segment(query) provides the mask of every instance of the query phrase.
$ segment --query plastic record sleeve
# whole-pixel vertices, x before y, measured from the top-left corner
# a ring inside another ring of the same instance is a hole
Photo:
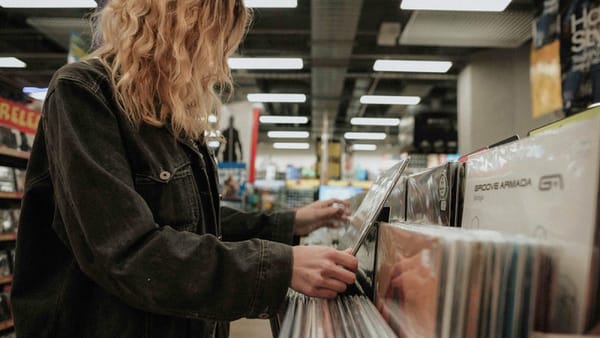
[[[401,161],[390,168],[380,175],[370,188],[363,201],[356,210],[349,218],[349,224],[344,234],[340,240],[340,249],[352,248],[352,254],[356,255],[361,245],[378,216],[386,201],[403,173],[408,165],[410,159],[408,158]]]

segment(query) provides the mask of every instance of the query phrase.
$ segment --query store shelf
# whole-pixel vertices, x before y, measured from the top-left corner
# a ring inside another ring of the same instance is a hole
[[[2,146],[0,146],[0,165],[3,166],[14,167],[20,169],[25,169],[28,161],[30,157],[30,152],[24,152]]]
[[[10,320],[7,320],[0,322],[0,331],[8,329],[14,327],[14,323],[13,319],[8,319]]]
[[[9,276],[0,277],[0,285],[11,283],[13,279],[13,276],[11,275],[7,275]]]
[[[0,200],[21,200],[23,196],[23,193],[21,192],[0,192]]]
[[[0,234],[0,242],[5,241],[15,241],[17,237],[17,234],[15,233],[3,233],[5,234]]]

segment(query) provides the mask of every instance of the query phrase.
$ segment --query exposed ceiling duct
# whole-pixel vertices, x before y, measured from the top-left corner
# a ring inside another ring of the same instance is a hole
[[[338,113],[340,101],[346,76],[347,66],[350,62],[351,54],[363,4],[363,0],[312,0],[311,5],[311,57],[315,59],[332,58],[344,63],[343,67],[336,67],[318,66],[312,67],[311,91],[313,96],[312,105],[312,117],[313,135],[320,134],[323,124],[323,116],[328,116],[329,121],[328,125],[333,128],[335,124],[335,118]]]
[[[91,26],[88,20],[76,18],[54,18],[32,17],[27,19],[27,23],[67,50],[69,49],[70,37],[72,32],[76,32],[84,36],[91,37]]]

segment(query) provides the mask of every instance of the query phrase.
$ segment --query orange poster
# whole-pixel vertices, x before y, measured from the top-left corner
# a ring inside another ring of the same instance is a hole
[[[530,72],[531,84],[532,106],[533,117],[536,118],[546,114],[562,111],[561,69],[560,58],[560,48],[559,39],[552,43],[548,44],[541,48],[537,49],[533,48],[531,54],[531,64]]]
[[[35,134],[37,129],[38,124],[41,117],[40,113],[32,110],[23,105],[1,98],[0,99],[0,125],[1,125],[16,129],[25,133],[31,134]]]

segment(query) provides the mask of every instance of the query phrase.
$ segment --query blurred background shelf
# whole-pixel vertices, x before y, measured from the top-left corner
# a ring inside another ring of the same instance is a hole
[[[0,200],[21,200],[23,196],[23,193],[21,192],[0,192]]]
[[[0,322],[0,331],[8,329],[14,327],[14,323],[13,319],[8,319],[10,320],[7,320]]]
[[[7,241],[15,241],[17,237],[17,234],[15,233],[3,233],[5,234],[0,234],[0,242]]]
[[[0,165],[3,166],[13,167],[21,169],[25,169],[28,161],[30,157],[30,153],[16,150],[4,147],[0,147]]]

